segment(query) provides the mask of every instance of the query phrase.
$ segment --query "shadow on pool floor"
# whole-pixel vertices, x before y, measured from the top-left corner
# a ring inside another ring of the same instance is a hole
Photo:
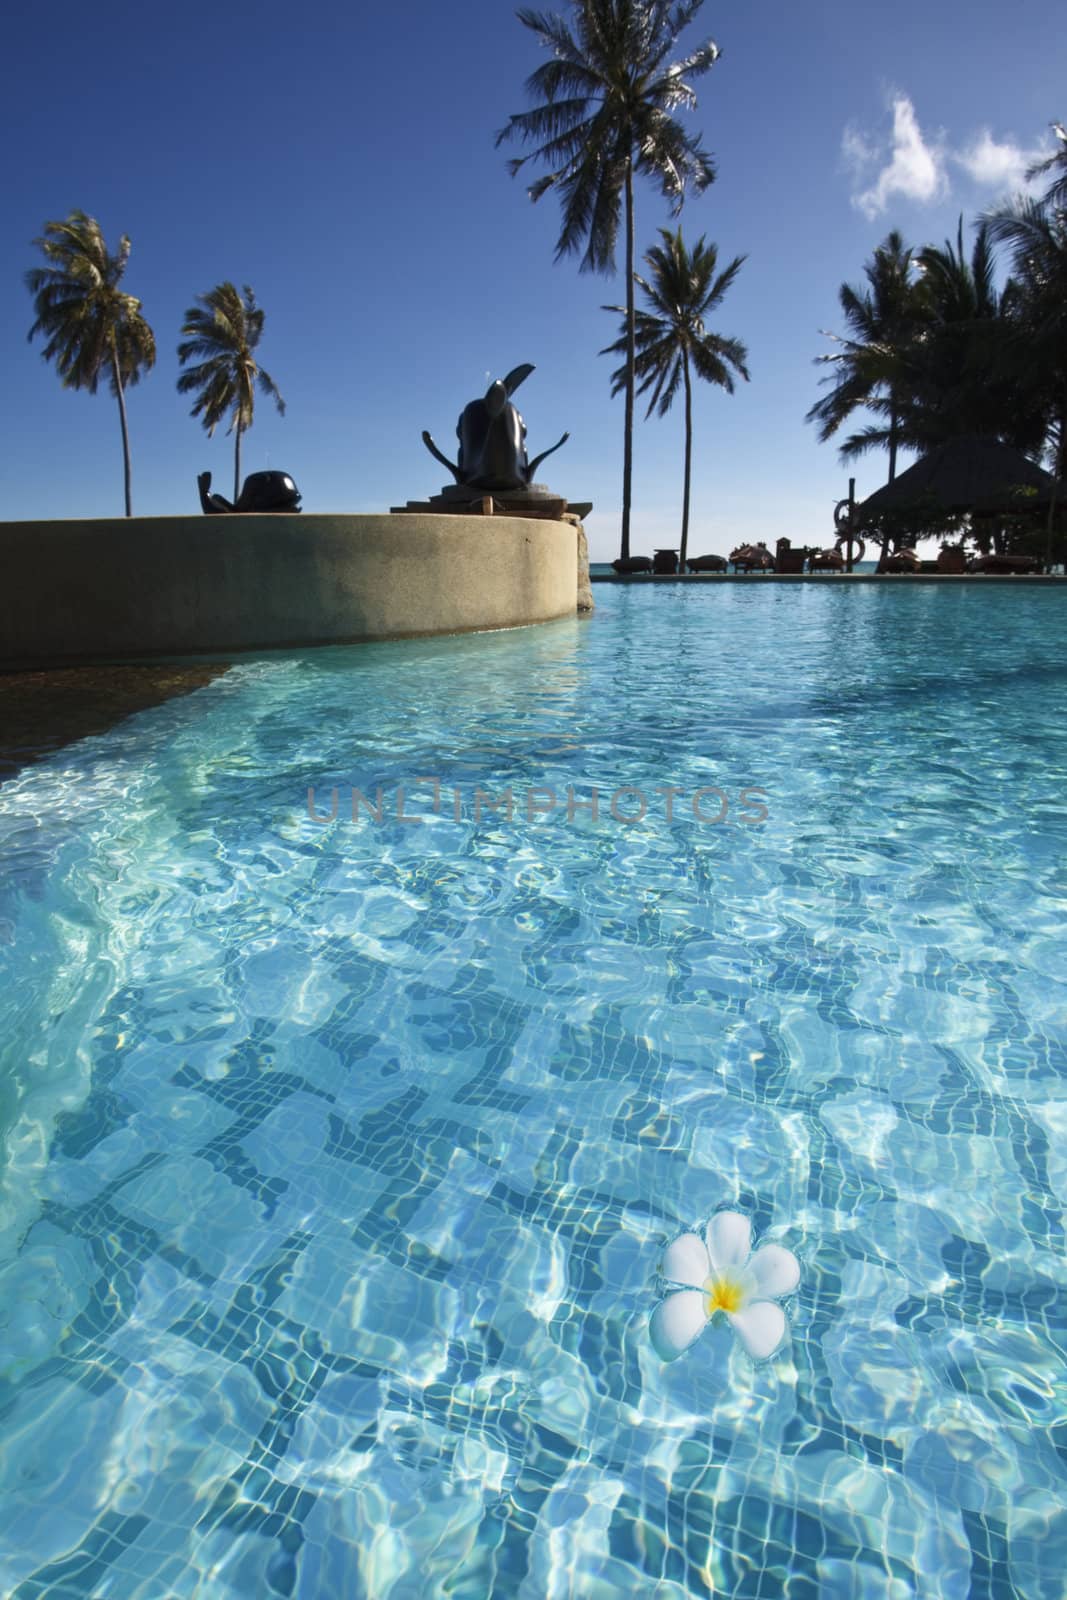
[[[134,713],[202,687],[226,671],[230,663],[217,661],[192,665],[172,663],[113,664],[0,674],[0,783],[63,746],[87,736],[104,732]]]

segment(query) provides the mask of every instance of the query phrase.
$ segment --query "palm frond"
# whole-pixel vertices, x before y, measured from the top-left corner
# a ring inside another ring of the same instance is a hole
[[[155,364],[155,337],[143,314],[140,300],[120,287],[131,254],[131,239],[123,234],[114,253],[109,252],[97,220],[76,209],[64,219],[47,222],[42,235],[33,242],[47,262],[27,272],[24,279],[33,298],[35,317],[28,334],[29,340],[43,336],[43,359],[53,363],[64,387],[96,393],[102,373],[107,375],[111,392],[118,400],[122,430],[126,488],[126,515],[131,515],[130,463],[124,392]]]
[[[660,0],[574,0],[573,20],[523,7],[517,15],[551,56],[530,75],[525,88],[535,106],[514,115],[496,137],[497,144],[512,140],[534,146],[530,153],[508,163],[513,176],[531,159],[553,169],[529,187],[532,201],[554,188],[561,193],[562,220],[556,255],[581,254],[582,270],[613,272],[623,193],[628,166],[652,179],[677,206],[688,187],[698,192],[714,179],[714,165],[694,135],[687,134],[670,113],[696,102],[688,79],[708,71],[719,51],[710,40],[671,65],[665,65],[681,31],[694,19],[703,0],[682,0],[672,5]]]
[[[638,309],[635,314],[635,366],[639,393],[651,392],[647,415],[667,413],[682,381],[687,357],[698,377],[731,393],[734,389],[734,373],[748,381],[747,350],[739,340],[707,331],[703,318],[720,303],[746,258],[737,256],[723,271],[717,273],[718,249],[702,237],[690,251],[679,231],[660,230],[660,242],[645,253],[648,277],[634,276],[650,310]],[[627,343],[625,321],[619,337],[600,354],[624,355]],[[625,366],[612,373],[612,394],[617,393],[625,381]],[[622,315],[622,307],[603,307]]]
[[[1035,163],[1028,168],[1025,175],[1028,181],[1054,172],[1056,176],[1043,197],[1043,201],[1050,209],[1067,209],[1067,128],[1057,121],[1050,125],[1060,147],[1048,157]]]
[[[253,288],[246,283],[239,292],[234,284],[226,280],[196,299],[196,303],[186,311],[181,331],[185,337],[176,349],[180,366],[189,368],[177,377],[178,392],[197,395],[190,414],[200,418],[209,435],[228,414],[228,432],[245,433],[254,422],[255,390],[272,399],[283,416],[286,405],[274,380],[256,362],[254,353],[261,339],[265,314],[256,302]]]
[[[115,363],[122,386],[134,383],[155,363],[155,340],[142,312],[140,300],[119,288],[132,250],[128,236],[122,236],[115,254],[109,253],[97,220],[76,209],[66,219],[48,222],[41,237],[34,241],[49,264],[28,270],[24,280],[34,300],[35,317],[27,338],[44,337],[43,358],[55,365],[64,387],[96,393],[101,375],[106,373],[115,392]]]

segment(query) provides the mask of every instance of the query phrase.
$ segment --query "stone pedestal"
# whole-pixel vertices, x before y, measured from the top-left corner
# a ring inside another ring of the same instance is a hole
[[[570,513],[563,519],[572,523],[576,530],[577,544],[577,610],[579,614],[589,614],[595,609],[591,585],[588,543],[583,524],[577,515]]]
[[[447,485],[437,494],[424,501],[409,501],[404,505],[389,508],[393,514],[421,512],[482,516],[532,517],[551,520],[564,520],[568,512],[582,517],[592,509],[592,502],[569,502],[543,485],[536,483],[523,488],[493,489],[461,484]]]

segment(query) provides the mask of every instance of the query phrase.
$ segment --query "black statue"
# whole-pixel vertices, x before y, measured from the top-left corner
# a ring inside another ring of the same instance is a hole
[[[301,497],[292,476],[280,471],[262,471],[248,475],[235,504],[216,493],[211,493],[211,472],[200,472],[197,480],[201,506],[204,514],[299,512]]]
[[[530,462],[525,451],[526,425],[509,397],[535,368],[529,364],[522,364],[492,384],[483,398],[469,402],[460,416],[456,430],[460,445],[458,463],[453,463],[438,449],[429,433],[423,430],[422,438],[430,452],[452,473],[457,485],[477,490],[515,491],[529,488],[536,470],[546,457],[562,446],[570,436],[566,431],[557,443]]]

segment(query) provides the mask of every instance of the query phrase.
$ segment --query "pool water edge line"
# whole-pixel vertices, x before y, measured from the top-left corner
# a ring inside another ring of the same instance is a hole
[[[1018,587],[1024,585],[1067,586],[1067,574],[911,573],[823,573],[807,574],[765,573],[618,574],[594,572],[590,573],[590,582],[635,587],[687,584],[718,586],[739,583],[755,589],[781,584],[790,585],[816,584],[821,587],[848,587],[859,584],[884,584],[895,587],[926,583],[945,586],[986,587],[1001,586]]]

